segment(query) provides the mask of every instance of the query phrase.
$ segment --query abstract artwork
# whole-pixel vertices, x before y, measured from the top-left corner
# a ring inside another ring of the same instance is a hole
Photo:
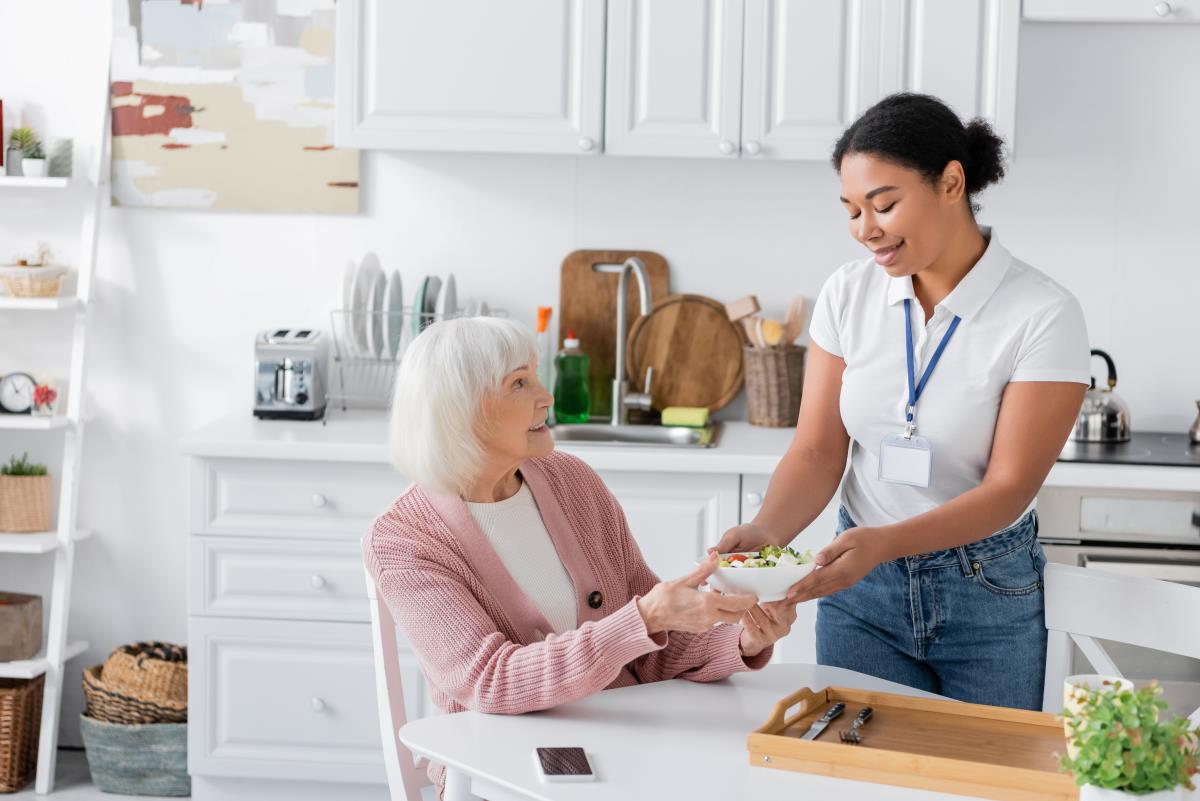
[[[112,197],[115,205],[219,210],[353,213],[358,211],[359,151],[333,147],[334,93],[334,0],[129,0],[128,20],[118,19],[115,34],[112,77]]]

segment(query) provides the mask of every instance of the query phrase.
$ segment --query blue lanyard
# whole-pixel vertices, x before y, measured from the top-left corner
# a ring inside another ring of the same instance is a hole
[[[910,299],[906,298],[904,304],[906,327],[906,350],[908,401],[906,409],[906,420],[908,424],[905,436],[910,438],[915,428],[914,419],[916,405],[933,371],[961,320],[959,316],[954,317],[941,341],[934,352],[919,381],[915,380],[914,361],[914,349],[912,332]]]

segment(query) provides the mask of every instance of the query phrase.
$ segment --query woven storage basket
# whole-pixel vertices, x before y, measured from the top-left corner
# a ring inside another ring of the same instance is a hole
[[[80,726],[93,783],[104,792],[143,796],[188,796],[191,792],[190,778],[187,772],[187,725],[180,723],[164,723],[149,725],[126,725],[94,720],[85,715],[80,715]]]
[[[86,714],[89,718],[105,722],[124,724],[182,723],[187,721],[187,702],[166,704],[141,700],[107,684],[102,678],[103,665],[96,665],[83,670],[83,688],[86,706]]]
[[[15,297],[56,297],[60,294],[63,276],[66,272],[60,269],[18,268],[13,268],[0,273],[0,278],[9,294]]]
[[[18,791],[33,778],[36,770],[44,681],[44,675],[30,680],[24,680],[0,678],[0,793],[12,793]]]
[[[109,688],[140,700],[168,707],[186,706],[188,673],[186,647],[163,642],[149,641],[120,646],[111,653],[103,667],[102,676],[104,682]]]
[[[788,427],[796,425],[801,397],[805,347],[789,346],[765,349],[745,347],[745,376],[747,391],[747,405],[749,422],[753,425],[771,427]]]
[[[51,476],[16,476],[0,475],[0,531],[9,532],[43,532],[50,530],[51,502]]]

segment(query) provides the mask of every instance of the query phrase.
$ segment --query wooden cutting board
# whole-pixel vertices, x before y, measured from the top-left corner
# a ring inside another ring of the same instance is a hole
[[[593,266],[597,264],[620,264],[630,257],[637,256],[646,267],[652,301],[661,299],[669,295],[669,273],[667,261],[659,254],[649,251],[577,250],[563,260],[561,272],[558,333],[560,346],[570,328],[580,337],[582,351],[590,357],[590,384],[593,416],[609,416],[611,412],[611,388],[614,377],[616,297],[619,277],[615,274],[594,272]],[[631,275],[628,279],[626,335],[639,314],[639,299],[636,279]]]
[[[751,765],[1007,801],[1071,801],[1080,795],[1072,774],[1060,772],[1055,754],[1065,751],[1064,726],[1053,714],[839,687],[828,687],[816,693],[805,687],[777,704],[769,721],[747,737]],[[812,741],[799,738],[836,700],[846,703],[845,712]],[[857,746],[841,742],[839,732],[848,728],[863,706],[871,706],[875,714],[861,729],[862,743]]]
[[[660,410],[672,406],[705,407],[714,412],[728,404],[742,387],[744,378],[742,333],[728,318],[723,303],[702,296],[684,294],[670,296],[657,302],[649,315],[635,321],[628,339],[627,373],[632,389],[643,391],[647,366],[655,368],[651,391],[653,408]]]

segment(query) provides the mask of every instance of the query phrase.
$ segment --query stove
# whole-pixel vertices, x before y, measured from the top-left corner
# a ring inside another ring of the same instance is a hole
[[[1186,434],[1154,432],[1134,432],[1129,441],[1122,443],[1085,443],[1068,441],[1057,460],[1063,462],[1182,467],[1200,467],[1200,445],[1193,444]]]

